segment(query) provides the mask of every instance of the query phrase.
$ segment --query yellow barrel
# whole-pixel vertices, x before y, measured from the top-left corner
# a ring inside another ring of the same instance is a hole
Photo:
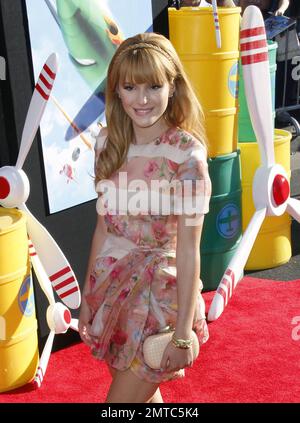
[[[21,386],[31,381],[35,374],[39,360],[36,316],[28,250],[28,244],[25,215],[19,210],[0,208],[0,392],[11,390]]]
[[[291,217],[286,213],[278,217],[274,216],[266,217],[255,242],[250,255],[246,264],[245,269],[250,270],[266,269],[278,266],[289,261],[291,257]],[[257,143],[249,142],[242,142],[238,144],[241,151],[242,194],[242,227],[244,232],[247,227],[249,222],[255,211],[252,194],[252,184],[254,175],[256,170],[260,165],[260,155]],[[291,134],[287,131],[275,129],[274,139],[275,155],[276,163],[281,164],[284,168],[289,176],[291,176],[290,163],[290,146]]]
[[[214,157],[227,154],[237,150],[237,114],[238,80],[239,36],[240,8],[218,8],[222,42],[222,47],[218,49],[216,43],[214,21],[212,8],[206,7],[183,7],[179,10],[168,8],[169,20],[169,29],[170,39],[176,50],[195,89],[198,98],[204,110],[206,121],[206,127],[209,143],[209,156]]]

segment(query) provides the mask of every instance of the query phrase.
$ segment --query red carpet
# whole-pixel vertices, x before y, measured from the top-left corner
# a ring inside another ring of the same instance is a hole
[[[234,402],[245,403],[249,402],[264,403],[286,402],[300,403],[300,281],[280,282],[245,277],[239,284],[232,299],[221,317],[216,321],[209,324],[210,338],[207,344],[203,346],[199,357],[192,369],[187,370],[187,375],[184,380],[165,383],[160,387],[165,401],[175,403],[189,403]],[[110,377],[104,364],[97,361],[90,355],[87,347],[81,343],[52,354],[43,384],[39,390],[31,391],[25,386],[14,391],[0,394],[0,403],[50,403],[54,402],[67,403],[84,403],[103,402],[110,383]],[[204,293],[208,309],[214,292]]]

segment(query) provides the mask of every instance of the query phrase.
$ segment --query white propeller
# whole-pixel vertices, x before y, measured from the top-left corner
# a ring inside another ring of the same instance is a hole
[[[42,353],[40,357],[39,363],[33,383],[36,388],[40,387],[43,381],[46,372],[52,348],[55,334],[65,333],[70,327],[78,332],[78,319],[72,319],[69,309],[64,305],[55,301],[52,287],[47,274],[36,252],[31,240],[29,238],[29,255],[36,275],[41,287],[49,302],[49,305],[47,309],[46,316],[47,321],[50,331]]]
[[[24,126],[19,153],[16,166],[7,166],[0,168],[0,205],[4,207],[17,207],[26,212],[28,233],[34,244],[37,252],[54,289],[63,302],[70,308],[78,308],[81,302],[80,289],[74,273],[71,268],[66,258],[50,234],[34,217],[29,211],[25,204],[28,198],[30,190],[29,181],[22,168],[35,136],[52,89],[57,70],[57,56],[53,53],[48,58],[43,67],[34,90],[27,114]]]
[[[243,14],[240,38],[241,54],[245,91],[250,117],[259,147],[261,159],[261,165],[256,171],[253,182],[253,199],[256,210],[246,230],[234,256],[231,260],[216,291],[208,313],[208,321],[214,321],[221,315],[239,280],[265,216],[280,216],[286,211],[300,223],[300,201],[290,198],[290,190],[288,176],[285,170],[281,165],[275,164],[274,145],[272,118],[271,86],[269,68],[268,51],[263,17],[259,9],[255,6],[248,6]]]

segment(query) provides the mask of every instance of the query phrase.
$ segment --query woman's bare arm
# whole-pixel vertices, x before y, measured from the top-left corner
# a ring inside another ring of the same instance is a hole
[[[176,256],[177,278],[178,311],[175,336],[179,338],[188,339],[191,337],[191,333],[197,296],[199,289],[200,265],[200,242],[204,217],[200,215],[196,226],[190,226],[186,223],[191,220],[191,216],[182,215],[178,216],[177,231],[177,245]]]

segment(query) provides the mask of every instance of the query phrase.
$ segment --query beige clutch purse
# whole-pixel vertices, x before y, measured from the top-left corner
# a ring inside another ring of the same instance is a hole
[[[156,370],[160,368],[160,364],[166,347],[171,340],[175,330],[164,330],[158,333],[147,337],[144,342],[143,347],[143,352],[145,363],[151,368]],[[192,336],[193,342],[192,346],[194,359],[196,359],[199,354],[199,342],[196,333],[192,330]]]

